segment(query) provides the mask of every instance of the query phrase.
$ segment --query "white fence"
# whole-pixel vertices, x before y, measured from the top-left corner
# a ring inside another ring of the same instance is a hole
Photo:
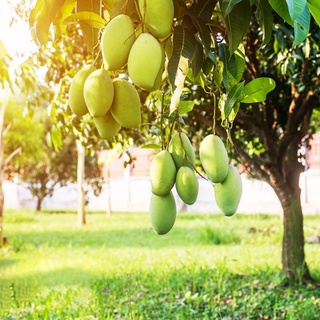
[[[104,185],[103,191],[98,198],[89,192],[89,203],[86,207],[90,210],[107,210],[109,204],[113,212],[128,211],[148,211],[150,192],[150,183],[148,177],[132,177],[128,177],[111,179],[109,186]],[[243,195],[239,207],[238,212],[247,213],[281,213],[282,211],[279,201],[272,188],[267,184],[261,181],[249,179],[243,174]],[[320,169],[310,169],[301,175],[300,183],[301,191],[301,199],[304,213],[320,214]],[[200,178],[199,181],[200,187],[198,199],[194,205],[184,205],[175,194],[179,211],[198,212],[219,212],[214,199],[213,190],[213,186],[207,181]],[[36,208],[36,200],[26,188],[10,182],[4,182],[5,204],[5,208],[17,209],[30,208]],[[71,184],[66,187],[56,189],[53,196],[45,198],[42,204],[43,209],[77,209],[77,188],[75,184]],[[110,204],[107,203],[110,198]]]

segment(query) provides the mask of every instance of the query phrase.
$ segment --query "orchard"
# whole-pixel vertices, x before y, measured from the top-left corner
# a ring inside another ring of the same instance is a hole
[[[281,29],[285,34],[284,41],[291,41],[291,48],[302,48],[305,42],[309,47],[309,57],[318,56],[311,50],[316,50],[313,25],[318,30],[320,7],[318,1],[216,0],[162,0],[96,0],[90,1],[38,0],[30,13],[30,29],[35,41],[42,47],[50,41],[56,41],[66,32],[69,26],[79,25],[92,59],[80,66],[70,83],[67,98],[71,117],[76,117],[80,123],[90,116],[102,140],[122,140],[122,133],[134,130],[145,137],[145,147],[153,148],[157,152],[150,165],[151,196],[149,210],[151,224],[157,234],[167,234],[174,225],[177,213],[176,205],[172,190],[175,185],[179,198],[188,205],[196,203],[199,190],[198,175],[214,186],[213,196],[222,213],[229,217],[236,213],[241,200],[242,182],[236,163],[240,163],[252,174],[264,179],[274,188],[283,206],[285,219],[284,246],[293,241],[289,220],[291,215],[298,215],[298,229],[293,232],[301,234],[300,211],[296,212],[288,201],[299,196],[287,177],[285,152],[290,149],[289,134],[299,129],[306,112],[293,122],[299,128],[291,130],[286,136],[286,126],[280,130],[275,119],[273,125],[278,128],[277,139],[281,139],[280,131],[287,137],[279,155],[271,150],[278,149],[269,143],[276,135],[268,133],[274,112],[264,113],[268,108],[268,102],[279,82],[265,66],[258,72],[251,60],[252,49],[258,44],[255,58],[257,62],[264,52],[276,51],[269,56],[275,56],[279,51],[275,43],[271,49],[269,42],[277,40],[280,47],[280,38],[273,34]],[[296,278],[298,269],[304,268],[304,273],[308,274],[300,241],[299,253],[292,254],[294,250],[290,244],[289,249],[283,248],[283,260],[285,271],[289,277]],[[297,89],[305,103],[319,95],[317,81],[305,96],[302,89]],[[255,119],[256,110],[261,110],[263,117]],[[277,161],[262,162],[277,154]],[[252,45],[250,36],[254,31],[257,36]],[[192,139],[196,136],[199,141],[196,147]],[[282,166],[279,173],[276,165]],[[285,23],[287,29],[283,28],[281,23]],[[267,124],[261,124],[263,118]],[[245,135],[249,131],[254,134]]]

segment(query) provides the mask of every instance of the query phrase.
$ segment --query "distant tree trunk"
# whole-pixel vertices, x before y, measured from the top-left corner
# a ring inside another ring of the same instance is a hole
[[[0,109],[0,247],[4,246],[3,245],[3,222],[4,200],[3,185],[4,163],[4,147],[3,143],[4,125],[4,121],[5,111],[9,100],[10,90],[8,86],[4,86],[2,99]]]
[[[43,198],[37,197],[37,200],[36,211],[41,211],[42,204]]]
[[[36,209],[37,211],[41,211],[43,200],[48,196],[52,196],[54,191],[54,188],[57,183],[58,182],[53,182],[55,183],[50,186],[48,185],[49,181],[50,183],[49,178],[44,178],[39,181],[33,182],[29,184],[27,188],[31,191],[32,196],[36,198],[37,200]]]
[[[80,227],[86,224],[85,200],[84,186],[85,166],[85,149],[83,145],[82,146],[81,141],[78,140],[76,141],[77,145],[78,158],[77,165],[77,176],[78,198],[78,226]]]

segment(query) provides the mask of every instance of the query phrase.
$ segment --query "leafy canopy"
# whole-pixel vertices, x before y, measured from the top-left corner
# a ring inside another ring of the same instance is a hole
[[[247,83],[242,80],[246,65],[246,56],[242,42],[248,31],[253,16],[259,25],[261,37],[261,50],[269,43],[275,26],[274,17],[279,16],[294,32],[294,46],[301,44],[306,38],[310,29],[310,19],[314,18],[319,25],[320,3],[316,0],[217,0],[174,0],[174,19],[172,23],[172,33],[167,39],[160,39],[166,54],[166,68],[161,89],[150,94],[140,93],[143,98],[148,100],[149,106],[154,107],[160,115],[151,115],[154,125],[148,128],[151,135],[160,137],[162,145],[171,131],[163,130],[169,123],[172,130],[174,122],[184,123],[182,116],[193,110],[197,103],[196,99],[190,99],[189,85],[198,85],[214,99],[219,96],[218,106],[221,112],[223,124],[227,129],[231,127],[240,107],[240,103],[249,104],[264,101],[268,93],[275,88],[275,80],[267,77],[256,78]],[[94,0],[90,1],[80,0],[38,0],[30,13],[29,23],[32,34],[39,45],[46,45],[49,40],[57,40],[68,33],[68,28],[79,24],[87,47],[92,56],[93,63],[102,64],[99,46],[101,32],[112,18],[122,13],[129,15],[132,19],[138,33],[145,28],[138,6],[138,0]],[[83,131],[91,120],[84,117],[80,121]],[[150,121],[150,111],[147,107],[144,111]],[[139,131],[144,131],[146,127],[140,127]],[[125,68],[120,72],[126,74]],[[77,134],[82,131],[77,129]],[[119,76],[116,72],[113,76]]]

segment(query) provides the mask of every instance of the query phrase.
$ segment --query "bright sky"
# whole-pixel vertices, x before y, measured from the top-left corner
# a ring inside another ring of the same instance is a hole
[[[28,24],[20,19],[16,14],[13,7],[20,0],[0,0],[0,38],[2,42],[3,42],[9,53],[13,58],[21,55],[27,52],[31,51],[35,48],[35,44],[32,42],[32,38],[30,33]],[[10,26],[10,23],[13,17],[17,17],[18,22]]]

